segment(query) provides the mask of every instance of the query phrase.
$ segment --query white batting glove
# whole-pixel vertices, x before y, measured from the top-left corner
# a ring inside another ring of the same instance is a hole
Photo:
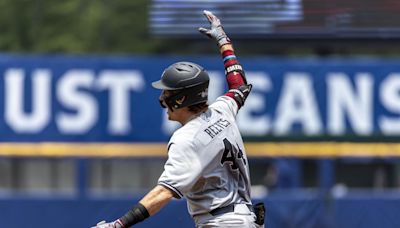
[[[218,46],[220,47],[226,44],[230,44],[231,42],[229,38],[226,34],[218,17],[217,17],[212,13],[210,11],[204,10],[203,13],[210,23],[212,28],[208,29],[201,27],[197,30],[202,33],[208,37],[213,39],[217,41]]]
[[[104,220],[96,224],[98,225],[91,227],[92,228],[124,228],[124,227],[121,221],[119,219],[113,222],[108,223],[105,221]]]

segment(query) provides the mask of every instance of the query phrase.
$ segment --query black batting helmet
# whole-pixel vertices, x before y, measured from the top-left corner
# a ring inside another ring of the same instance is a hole
[[[190,62],[178,62],[173,64],[166,68],[161,77],[161,79],[152,83],[152,86],[157,89],[166,90],[170,92],[168,96],[164,96],[160,102],[164,109],[163,100],[167,106],[171,109],[172,107],[176,109],[202,103],[207,102],[208,98],[208,93],[209,77],[207,72],[202,67],[197,64]]]

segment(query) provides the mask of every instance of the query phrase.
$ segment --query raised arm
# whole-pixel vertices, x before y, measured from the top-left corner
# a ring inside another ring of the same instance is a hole
[[[214,39],[217,43],[224,62],[226,78],[228,84],[229,90],[225,95],[230,97],[234,99],[237,104],[239,109],[244,105],[245,101],[251,90],[252,86],[251,84],[248,84],[242,67],[239,63],[236,57],[231,41],[225,32],[219,19],[209,11],[203,11],[206,18],[207,18],[211,25],[210,29],[203,28],[199,28],[199,31],[204,34],[208,37]]]

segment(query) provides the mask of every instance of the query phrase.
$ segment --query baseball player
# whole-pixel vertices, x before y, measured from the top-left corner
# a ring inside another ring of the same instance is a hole
[[[244,105],[245,101],[251,90],[251,85],[247,83],[242,67],[237,60],[230,40],[224,31],[219,19],[209,11],[203,11],[211,25],[211,29],[199,28],[199,31],[217,42],[224,62],[226,77],[229,88],[228,92],[221,96],[211,105],[207,105],[209,78],[207,72],[199,65],[189,62],[178,62],[165,69],[160,80],[152,83],[153,87],[161,90],[160,103],[163,108],[167,108],[167,113],[170,120],[178,122],[183,126],[175,131],[168,144],[168,159],[164,167],[164,171],[158,181],[158,185],[153,189],[130,210],[123,216],[115,221],[108,223],[104,221],[96,225],[97,228],[116,227],[114,228],[129,227],[155,214],[173,198],[186,198],[189,212],[193,218],[197,227],[264,227],[264,208],[262,203],[255,207],[252,205],[250,191],[250,180],[248,162],[243,142],[235,118],[240,108]]]

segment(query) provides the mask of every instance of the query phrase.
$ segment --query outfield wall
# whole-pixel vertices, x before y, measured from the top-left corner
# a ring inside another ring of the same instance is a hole
[[[164,68],[176,61],[189,60],[199,63],[207,69],[211,77],[210,102],[226,90],[222,61],[216,57],[186,57],[182,56],[164,57],[102,57],[80,56],[34,56],[2,55],[0,59],[0,142],[120,142],[124,143],[165,142],[177,125],[168,121],[158,103],[159,91],[151,88],[151,82],[159,79]],[[268,137],[272,138],[305,136],[312,137],[323,136],[327,139],[337,137],[400,137],[400,60],[364,59],[315,59],[239,58],[245,68],[248,81],[254,85],[252,93],[238,117],[238,123],[245,137],[259,138]]]

